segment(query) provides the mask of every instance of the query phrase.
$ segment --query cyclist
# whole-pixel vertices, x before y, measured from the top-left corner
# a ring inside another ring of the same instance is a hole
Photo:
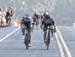
[[[37,11],[36,11],[33,16],[34,25],[35,23],[36,25],[36,27],[39,23],[40,13]]]
[[[40,25],[42,28],[42,23],[44,16],[44,12],[41,12],[41,25]]]
[[[42,20],[42,25],[44,32],[44,43],[46,40],[46,35],[48,27],[49,25],[51,29],[51,34],[53,37],[53,32],[55,29],[55,23],[53,19],[49,16],[48,12],[45,12],[44,15],[43,22]]]
[[[30,41],[31,43],[31,30],[33,21],[31,16],[30,18],[27,14],[25,15],[27,16],[23,17],[22,22],[21,24],[23,28],[22,32],[24,37],[25,37],[25,28],[28,32],[28,36],[29,34],[28,38],[29,36],[29,46],[31,46]]]
[[[25,26],[24,25],[25,17],[22,17],[21,22],[21,31],[23,36],[23,40],[25,36],[24,37],[25,31]]]

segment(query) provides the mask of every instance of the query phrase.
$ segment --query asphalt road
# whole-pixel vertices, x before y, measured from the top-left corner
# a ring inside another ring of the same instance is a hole
[[[58,45],[56,41],[55,37],[53,37],[53,41],[52,39],[50,45],[49,50],[46,50],[45,43],[44,45],[43,38],[43,31],[39,28],[35,28],[33,32],[32,33],[31,45],[33,46],[29,47],[29,50],[27,50],[25,49],[24,40],[23,41],[21,30],[19,29],[11,35],[5,39],[0,42],[0,57],[17,57],[15,56],[20,57],[61,57],[60,51],[58,47]],[[75,50],[74,52],[75,44],[74,46],[75,42],[75,28],[73,27],[60,26],[58,27],[61,34],[67,46],[71,53],[72,57],[75,57]],[[0,40],[4,38],[5,36],[9,34],[16,29],[17,29],[17,27],[11,26],[10,27],[6,27],[0,28]]]
[[[32,46],[28,49],[30,50],[26,50],[25,47],[22,37],[22,34],[20,29],[16,32],[1,42],[0,43],[0,57],[60,57],[60,52],[58,46],[54,37],[53,36],[53,40],[51,40],[51,42],[49,50],[46,50],[46,48],[43,41],[43,31],[41,29],[37,28],[36,30],[35,28],[33,33],[32,31],[32,39],[31,44]],[[13,30],[17,28],[18,27],[14,28],[16,27],[10,27],[6,28],[0,28],[0,35],[1,33],[0,38],[1,40],[3,36],[4,38],[4,34],[5,35],[9,33]]]
[[[4,38],[3,37],[11,32],[17,28],[18,27],[10,26],[8,27],[0,27],[0,39]]]

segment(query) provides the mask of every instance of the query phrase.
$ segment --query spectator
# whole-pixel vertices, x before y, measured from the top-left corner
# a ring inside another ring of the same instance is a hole
[[[7,25],[11,25],[11,18],[13,14],[13,11],[11,7],[9,7],[7,12],[6,13],[6,23]]]

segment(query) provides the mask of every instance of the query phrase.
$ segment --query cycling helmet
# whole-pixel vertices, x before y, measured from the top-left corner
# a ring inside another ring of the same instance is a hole
[[[40,15],[40,14],[37,10],[36,15]]]
[[[46,15],[49,15],[49,13],[47,12],[43,13]]]

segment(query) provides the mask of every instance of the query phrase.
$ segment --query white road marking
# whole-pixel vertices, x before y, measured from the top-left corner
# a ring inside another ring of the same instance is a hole
[[[64,40],[58,28],[56,27],[58,34],[60,38],[61,42],[62,43],[67,55],[67,57],[72,57],[71,53]]]
[[[1,39],[0,38],[0,42],[1,42],[13,34],[21,28],[19,26],[17,29],[6,35],[6,36]]]
[[[58,36],[56,32],[55,35],[55,36],[58,46],[58,47],[60,51],[61,57],[65,57],[65,55],[61,44]]]

